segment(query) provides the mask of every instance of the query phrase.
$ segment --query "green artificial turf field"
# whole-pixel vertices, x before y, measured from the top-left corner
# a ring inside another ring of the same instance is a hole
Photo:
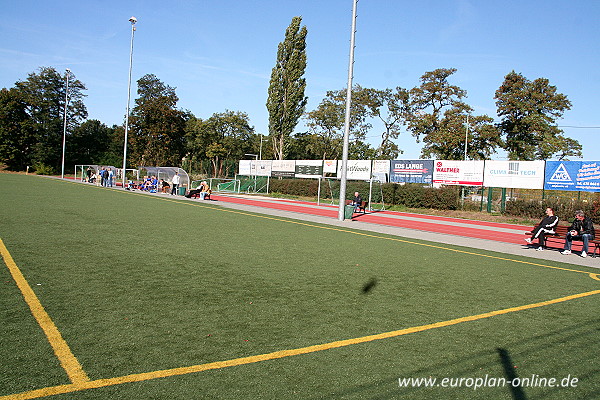
[[[0,238],[3,243],[0,273],[0,399],[42,398],[61,399],[275,399],[518,398],[571,399],[600,397],[599,342],[600,270],[432,243],[221,208],[217,202],[193,202],[165,195],[153,196],[34,176],[0,174]],[[432,388],[400,383],[403,378],[436,378]],[[515,378],[532,382],[515,387],[498,383]],[[567,382],[569,387],[545,387],[543,379]]]

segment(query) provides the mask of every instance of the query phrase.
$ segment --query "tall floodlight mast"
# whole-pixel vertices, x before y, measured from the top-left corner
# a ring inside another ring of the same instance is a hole
[[[349,60],[348,77],[346,100],[345,123],[341,172],[338,218],[341,222],[344,220],[347,172],[350,124],[352,86],[353,78],[354,53],[355,43],[356,22],[357,0],[353,0],[352,24],[351,29],[350,52]]]
[[[61,179],[64,179],[65,152],[66,144],[67,119],[67,114],[69,95],[68,97],[69,85],[69,78],[71,70],[68,67],[66,70],[66,86],[65,95],[64,118],[63,132],[62,149],[62,158],[61,175]]]
[[[124,142],[123,160],[122,177],[122,184],[123,189],[126,188],[126,167],[127,153],[128,131],[128,126],[130,103],[131,80],[132,72],[132,60],[133,52],[134,34],[136,29],[135,26],[137,20],[133,15],[129,20],[131,23],[131,37],[130,52],[129,69],[128,90],[125,125]]]

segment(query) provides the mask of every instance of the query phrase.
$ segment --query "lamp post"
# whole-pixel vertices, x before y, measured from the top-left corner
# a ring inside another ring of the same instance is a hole
[[[64,118],[63,136],[62,147],[62,158],[61,175],[61,179],[64,179],[64,175],[65,153],[66,141],[67,119],[67,111],[68,103],[69,95],[68,97],[69,85],[70,70],[68,67],[66,70],[66,86],[65,95]]]
[[[340,185],[339,205],[338,212],[338,220],[343,221],[345,217],[345,203],[346,189],[347,171],[348,157],[349,137],[350,127],[352,83],[353,79],[354,53],[356,26],[357,4],[358,0],[354,0],[353,5],[351,31],[350,50],[348,73],[348,78],[346,98],[346,105],[343,143],[342,164],[341,168]]]
[[[124,190],[126,187],[126,168],[127,152],[128,130],[128,125],[130,102],[131,76],[132,76],[132,65],[133,49],[135,26],[137,20],[133,15],[129,20],[131,23],[131,37],[130,52],[129,69],[128,90],[125,125],[124,142],[123,162],[122,175],[122,186]]]
[[[259,155],[246,153],[244,156],[251,156],[255,158],[254,172],[253,177],[254,175],[254,185],[255,191],[256,193],[257,179],[257,168],[259,168],[258,161],[258,159]],[[252,171],[252,162],[251,164],[251,173]],[[248,194],[250,189],[248,187]]]
[[[466,127],[465,138],[464,157],[465,162],[467,159],[467,146],[468,142],[469,124],[469,116],[467,113],[466,120]]]
[[[263,134],[260,134],[260,142],[259,155],[259,159],[262,160],[262,146],[263,142],[268,141],[268,139],[263,139]]]
[[[250,156],[255,158],[255,162],[258,164],[259,155],[246,153],[246,154],[243,155],[246,156]]]
[[[253,175],[256,175],[256,168],[258,168],[258,159],[259,155],[246,153],[244,156],[250,156],[255,158],[255,167],[254,165],[255,174]],[[252,164],[251,165],[252,167]],[[252,168],[251,169],[252,171]]]

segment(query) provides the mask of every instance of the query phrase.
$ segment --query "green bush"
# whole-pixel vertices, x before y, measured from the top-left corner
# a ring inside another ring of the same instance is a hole
[[[559,218],[564,223],[572,221],[577,210],[583,210],[586,215],[591,218],[594,223],[600,224],[600,195],[597,195],[593,202],[585,201],[562,201],[555,199],[549,201],[535,200],[516,200],[507,202],[506,207],[505,214],[521,217],[536,218],[543,218],[546,207],[551,207]]]
[[[39,175],[53,175],[56,173],[55,172],[54,168],[43,163],[37,163],[33,165],[35,172]]]
[[[310,179],[311,180],[295,179],[283,179],[271,178],[269,185],[269,190],[275,193],[279,193],[296,196],[316,197],[318,192],[318,180]]]
[[[371,196],[372,203],[380,203],[382,193],[385,204],[390,205],[402,205],[413,208],[458,209],[459,203],[459,191],[458,187],[449,187],[437,188],[425,187],[419,184],[412,184],[400,185],[393,183],[386,183],[381,186],[381,191],[379,184],[374,184]],[[318,196],[318,180],[308,179],[271,179],[270,184],[270,191],[274,193],[279,193],[287,195],[314,197]],[[349,181],[346,188],[347,198],[351,198],[354,192],[359,192],[362,198],[367,200],[369,195],[369,182],[365,182]],[[322,192],[326,191],[323,184],[321,188]],[[334,197],[339,194],[334,193]]]

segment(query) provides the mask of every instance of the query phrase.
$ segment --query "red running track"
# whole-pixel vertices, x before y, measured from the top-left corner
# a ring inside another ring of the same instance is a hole
[[[475,238],[518,244],[524,244],[524,232],[532,228],[526,226],[480,221],[467,220],[447,217],[415,214],[387,211],[356,215],[352,220],[389,226]],[[317,206],[313,203],[307,202],[297,202],[289,200],[258,200],[240,197],[220,196],[212,195],[213,199],[225,202],[298,213],[333,218],[337,218],[338,213],[337,206]],[[504,232],[499,230],[481,229],[476,226],[517,230],[519,233]],[[472,227],[466,227],[462,224],[474,225]],[[447,223],[457,223],[453,225]]]

